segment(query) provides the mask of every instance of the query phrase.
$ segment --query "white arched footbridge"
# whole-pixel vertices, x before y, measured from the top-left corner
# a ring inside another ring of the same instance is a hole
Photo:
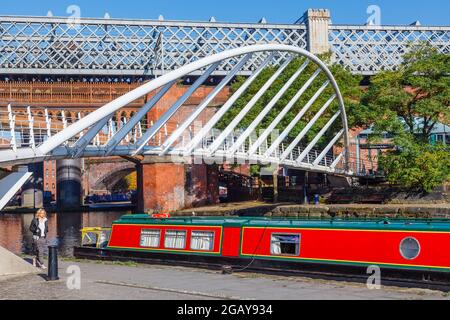
[[[47,110],[43,110],[44,123],[36,121],[30,107],[25,120],[19,121],[11,106],[6,112],[9,122],[9,128],[3,127],[3,140],[8,141],[10,147],[0,149],[0,166],[34,162],[50,159],[103,156],[167,155],[188,156],[199,155],[206,158],[225,156],[229,159],[242,159],[266,163],[273,163],[301,169],[346,174],[352,174],[345,165],[348,158],[348,129],[344,102],[335,79],[325,64],[312,54],[295,46],[274,45],[257,45],[230,50],[201,59],[155,79],[120,97],[69,125],[65,119],[61,119],[62,127],[58,129],[48,117]],[[166,128],[167,123],[189,98],[225,60],[229,61],[229,72],[214,88],[202,102],[192,109],[192,113],[169,134]],[[241,68],[258,60],[260,65],[253,72],[217,111],[194,135],[191,130],[196,120],[225,86],[229,85]],[[177,81],[199,70],[203,72],[176,102],[145,130],[141,122]],[[238,130],[239,124],[249,113],[296,58],[303,58],[302,63],[270,101],[260,111],[247,128]],[[227,126],[218,131],[215,127],[267,67],[277,68]],[[261,124],[284,95],[288,95],[292,85],[311,63],[317,66],[314,72],[281,110],[272,122],[261,130]],[[133,101],[152,92],[157,93],[126,123],[116,126],[111,121],[114,115]],[[304,106],[298,110],[292,120],[275,139],[269,139],[282,122],[283,118],[293,113],[301,97],[319,78],[320,73],[325,75],[325,80]],[[335,100],[339,108],[310,143],[301,147],[303,139]],[[316,145],[339,118],[341,122],[341,129],[318,155]],[[334,92],[319,109],[312,107],[329,86]],[[292,139],[291,132],[307,113],[309,120],[300,132]],[[331,159],[332,147],[339,142],[342,146],[342,153]],[[164,138],[156,139],[162,131]],[[318,110],[312,118],[311,110]],[[258,128],[260,134],[254,135]]]
[[[344,102],[337,83],[329,69],[319,58],[307,51],[297,47],[273,44],[244,47],[223,52],[203,58],[159,77],[114,100],[84,117],[79,117],[69,123],[62,112],[60,121],[51,118],[44,107],[37,118],[35,109],[28,108],[27,112],[18,114],[11,105],[2,115],[2,139],[0,151],[0,167],[65,158],[115,156],[172,156],[188,158],[199,156],[208,161],[221,158],[230,161],[238,160],[266,164],[273,163],[290,168],[348,176],[354,175],[354,169],[349,152],[348,126]],[[186,115],[172,130],[167,130],[167,124],[199,87],[204,84],[217,67],[227,62],[229,71],[199,104],[190,109],[191,113]],[[165,94],[182,79],[200,71],[201,75],[194,79],[183,95],[155,120],[143,127],[143,121],[155,106],[164,99]],[[198,118],[223,89],[234,81],[238,72],[249,64],[257,65],[250,76],[242,80],[241,86],[233,90],[224,104],[216,109],[213,115],[198,126]],[[151,94],[151,98],[127,121],[116,121],[115,116],[123,108],[138,98]],[[257,89],[249,90],[255,81],[262,84]],[[279,91],[273,92],[276,83],[281,83]],[[245,117],[248,125],[239,126]],[[233,110],[239,100],[239,110]],[[224,116],[228,120],[223,124]],[[258,108],[256,113],[251,111]]]

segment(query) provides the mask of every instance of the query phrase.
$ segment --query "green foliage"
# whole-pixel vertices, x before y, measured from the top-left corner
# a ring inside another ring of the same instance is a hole
[[[237,128],[247,128],[255,118],[280,90],[283,86],[300,67],[305,61],[302,57],[292,61],[273,84],[243,119],[239,124]],[[362,91],[359,85],[361,77],[352,75],[351,73],[339,65],[331,65],[330,69],[339,84],[340,89],[342,94],[345,98],[346,105],[350,110],[355,108],[358,104]],[[270,67],[265,69],[255,80],[241,97],[236,102],[217,125],[218,129],[225,129],[276,71],[276,67]],[[313,63],[309,63],[304,71],[270,111],[257,128],[258,133],[270,125],[315,71],[318,67]],[[294,105],[290,111],[280,122],[276,128],[280,133],[287,127],[302,108],[312,97],[327,79],[325,74],[322,71],[317,78]],[[332,86],[330,84],[304,116],[296,125],[289,134],[288,140],[295,138],[310,120],[330,97],[334,92]],[[333,103],[312,128],[302,143],[306,143],[314,137],[338,109],[338,103],[336,98]],[[334,126],[319,142],[318,147],[339,131],[342,126],[340,121],[336,121]],[[247,78],[239,77],[232,85],[232,93],[239,89]],[[323,61],[329,60],[330,54],[320,56]]]
[[[354,75],[340,65],[330,63],[330,53],[319,57],[328,63],[329,67],[337,82],[344,99],[350,128],[374,126],[375,133],[389,132],[395,136],[394,142],[397,147],[394,151],[389,152],[380,159],[380,164],[386,172],[388,180],[393,183],[399,183],[408,187],[420,187],[428,191],[449,178],[449,151],[440,146],[430,146],[428,142],[431,133],[437,122],[450,123],[450,76],[450,55],[441,54],[425,44],[411,48],[410,53],[404,55],[404,61],[397,71],[384,71],[372,77],[370,86],[366,89],[360,86],[362,78]],[[237,128],[247,128],[256,117],[304,62],[302,57],[291,62],[281,75],[255,105],[239,124]],[[225,129],[276,71],[275,67],[265,69],[220,121],[217,128]],[[317,67],[314,63],[310,63],[304,71],[282,97],[257,128],[257,132],[268,127],[315,71]],[[281,120],[276,129],[282,132],[328,78],[321,72],[313,83],[296,103],[287,115]],[[294,139],[334,92],[330,84],[324,92],[289,134],[288,140]],[[311,129],[301,143],[305,145],[314,137],[339,108],[336,99],[324,114]],[[321,140],[316,147],[320,149],[342,126],[339,120],[334,125]],[[238,90],[247,78],[238,77],[232,85],[232,92]],[[421,119],[423,123],[419,130],[416,124],[415,118]]]
[[[137,188],[137,174],[136,172],[132,172],[118,181],[113,187],[113,192],[119,192],[127,190],[136,190]]]
[[[400,184],[406,187],[419,187],[425,191],[429,192],[450,178],[450,152],[442,145],[431,145],[426,142],[417,141],[410,135],[405,135],[395,140],[398,146],[397,150],[390,151],[381,157],[380,164],[387,175],[388,181],[394,184]]]
[[[251,165],[250,168],[250,175],[253,177],[258,177],[260,176],[261,166],[259,165]]]
[[[429,139],[432,131],[438,122],[449,124],[450,86],[450,56],[438,53],[435,49],[425,44],[413,47],[410,53],[405,54],[403,63],[397,71],[386,71],[378,74],[371,79],[371,84],[363,99],[355,122],[368,126],[373,124],[375,129],[374,140],[383,132],[393,133],[396,150],[389,152],[381,157],[380,162],[390,182],[400,184],[407,187],[419,187],[426,191],[430,191],[449,179],[450,151],[443,146],[430,146]]]
[[[375,129],[378,134],[385,131],[397,134],[402,134],[406,128],[409,133],[413,134],[420,140],[427,141],[437,122],[450,123],[450,76],[450,55],[441,54],[431,47],[423,44],[413,48],[411,52],[404,55],[404,61],[398,71],[385,71],[374,76],[371,80],[371,84],[367,93],[362,100],[362,105],[356,122],[363,124],[375,124]],[[415,120],[419,119],[423,124],[419,129]]]

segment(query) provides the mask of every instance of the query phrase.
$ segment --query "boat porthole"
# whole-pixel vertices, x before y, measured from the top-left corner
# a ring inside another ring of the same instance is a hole
[[[407,259],[408,260],[412,260],[416,259],[419,255],[421,249],[418,240],[412,237],[407,237],[402,240],[400,244],[400,252],[403,258]]]

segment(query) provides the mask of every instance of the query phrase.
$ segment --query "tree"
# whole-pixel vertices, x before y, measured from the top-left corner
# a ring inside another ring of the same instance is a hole
[[[406,138],[396,139],[399,145],[397,149],[388,152],[385,156],[381,157],[380,162],[387,174],[388,181],[394,184],[399,184],[403,186],[411,188],[418,187],[427,192],[431,191],[437,186],[441,185],[442,182],[450,179],[450,155],[448,150],[442,145],[431,145],[426,142],[418,141],[414,141],[409,134]]]
[[[362,102],[360,117],[357,121],[362,124],[374,124],[376,133],[387,132],[398,134],[403,134],[405,129],[419,140],[428,141],[432,131],[438,122],[450,123],[450,112],[449,108],[450,102],[450,55],[441,54],[435,49],[426,45],[421,45],[413,48],[411,52],[404,55],[404,61],[398,70],[381,72],[373,77],[367,94],[363,97]]]
[[[429,143],[432,132],[438,122],[446,124],[450,123],[449,113],[450,97],[450,56],[438,53],[436,49],[423,44],[412,48],[411,53],[405,54],[403,63],[398,70],[381,72],[373,77],[367,93],[363,98],[355,123],[373,125],[374,133],[372,139],[377,140],[383,131],[390,133],[394,138],[395,149],[386,153],[379,159],[388,179],[392,183],[398,183],[407,187],[419,187],[426,191],[430,191],[437,186],[449,179],[449,162],[450,156],[449,149],[442,146],[433,146]]]
[[[349,110],[353,110],[359,103],[362,91],[359,85],[362,78],[354,75],[339,65],[329,63],[331,54],[320,55],[321,60],[328,62],[330,69],[339,85],[341,92],[344,97],[346,106]],[[236,128],[244,129],[248,127],[255,118],[280,90],[283,86],[300,67],[305,62],[304,57],[293,60],[250,111],[246,115]],[[276,71],[278,67],[269,67],[263,71],[218,123],[217,128],[224,130],[237,115]],[[307,67],[266,116],[256,129],[257,133],[267,128],[316,70],[318,66],[310,62]],[[287,127],[298,113],[317,91],[327,79],[323,71],[296,103],[290,111],[275,128],[280,132]],[[295,138],[335,91],[329,84],[324,92],[288,135],[287,142]],[[333,103],[311,129],[301,143],[305,145],[314,138],[319,131],[339,108],[336,98]],[[335,124],[319,142],[317,147],[321,146],[339,131],[343,127],[339,120]],[[238,77],[231,87],[233,93],[241,87],[246,78]]]
[[[324,54],[319,57],[323,61],[327,62],[329,67],[337,82],[344,98],[347,110],[357,110],[362,93],[362,89],[359,85],[362,79],[360,76],[356,76],[340,65],[330,63],[331,54]],[[263,109],[281,89],[284,85],[306,60],[303,58],[297,58],[292,61],[273,84],[237,126],[238,129],[246,129]],[[278,67],[271,67],[264,69],[242,96],[238,99],[231,109],[226,113],[217,126],[218,129],[225,129],[276,71]],[[313,63],[309,63],[307,67],[266,116],[256,129],[257,133],[268,127],[319,67]],[[298,113],[312,97],[327,79],[322,71],[312,84],[295,104],[290,111],[280,122],[275,129],[280,133],[287,127]],[[335,92],[329,84],[326,89],[309,110],[291,131],[284,142],[289,143],[295,138],[331,96]],[[307,145],[317,134],[339,108],[337,98],[309,131],[300,144]],[[319,142],[316,147],[319,148],[325,144],[343,127],[338,119]],[[247,79],[243,77],[238,77],[231,87],[232,93],[236,92]],[[261,167],[257,165],[251,166],[252,176],[260,176]],[[349,126],[355,117],[349,116]],[[276,174],[274,173],[274,185],[276,185]],[[261,184],[258,189],[261,191]]]
[[[126,190],[136,190],[137,188],[137,174],[136,172],[132,172],[118,181],[113,187],[113,192],[122,192]]]

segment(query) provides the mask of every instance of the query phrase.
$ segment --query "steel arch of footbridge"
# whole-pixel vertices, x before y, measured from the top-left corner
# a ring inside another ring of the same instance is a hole
[[[34,162],[50,159],[116,155],[122,156],[151,155],[159,156],[170,155],[194,156],[198,155],[210,159],[216,156],[267,163],[275,162],[284,166],[314,171],[349,175],[353,173],[349,166],[349,145],[348,126],[344,102],[337,83],[329,69],[318,57],[303,49],[292,46],[273,44],[247,46],[226,51],[203,58],[153,80],[114,100],[54,134],[49,127],[41,145],[33,141],[25,148],[16,146],[14,128],[11,129],[11,149],[0,151],[0,165]],[[234,59],[234,66],[222,80],[177,128],[162,142],[149,145],[159,131],[164,129],[170,119],[223,61],[229,59]],[[220,92],[238,73],[240,69],[250,62],[254,64],[256,59],[260,63],[242,85],[194,135],[188,142],[181,147],[174,148],[174,145],[192,125],[200,114]],[[223,131],[211,140],[211,133],[218,122],[250,86],[266,67],[273,64],[274,57],[285,56],[284,60],[275,72]],[[304,57],[305,61],[254,119],[248,127],[230,142],[229,138],[240,122],[279,77],[295,57]],[[201,70],[201,75],[173,105],[144,132],[140,128],[141,121],[179,79]],[[316,64],[317,69],[268,127],[253,142],[249,141],[253,132],[310,63]],[[279,136],[267,144],[270,133],[291,110],[298,100],[316,79],[320,73],[325,74],[327,79]],[[288,146],[284,146],[282,142],[329,85],[333,88],[334,93],[329,99]],[[112,130],[111,119],[115,113],[135,100],[152,92],[157,92],[142,108],[117,130]],[[309,144],[303,148],[298,147],[299,143],[335,99],[339,105],[339,110],[326,124]],[[323,150],[313,149],[317,143],[339,117],[343,127],[329,142]],[[95,142],[102,130],[109,125],[108,138],[103,145]],[[343,150],[339,155],[330,157],[333,146],[343,139]],[[33,117],[29,115],[31,141],[36,135],[33,125]],[[11,125],[14,125],[14,116],[10,115]],[[130,140],[130,134],[134,134],[133,144]]]

